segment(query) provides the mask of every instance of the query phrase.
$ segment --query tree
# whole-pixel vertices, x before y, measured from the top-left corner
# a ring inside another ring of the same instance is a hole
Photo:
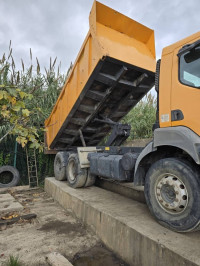
[[[15,65],[14,61],[12,57],[12,50],[13,49],[9,48],[9,55],[7,59],[4,53],[0,63],[0,130],[0,144],[9,135],[15,136],[17,142],[24,147],[28,143],[30,143],[30,147],[42,150],[43,145],[39,137],[39,132],[43,131],[43,128],[37,127],[33,122],[35,116],[39,117],[41,112],[40,108],[34,107],[29,108],[31,103],[33,99],[33,95],[27,92],[21,88],[20,81],[20,72],[15,70]],[[8,62],[10,58],[11,62]]]
[[[38,131],[42,129],[34,126],[31,122],[31,117],[36,115],[40,109],[34,108],[31,110],[27,109],[25,102],[31,101],[34,95],[29,94],[14,86],[7,86],[1,83],[0,88],[1,88],[0,93],[0,123],[7,126],[7,132],[0,138],[0,142],[9,134],[16,135],[16,141],[24,147],[30,141],[30,147],[42,150],[42,146],[39,140],[39,136]]]
[[[36,56],[36,65],[33,64],[33,58],[31,48],[30,51],[30,65],[26,68],[22,59],[21,61],[22,65],[22,69],[16,69],[15,62],[12,55],[11,41],[10,43],[8,56],[6,57],[5,52],[0,60],[0,142],[4,140],[5,141],[7,136],[17,136],[17,141],[24,147],[29,141],[32,147],[41,149],[44,136],[44,121],[49,115],[56,101],[60,91],[59,89],[63,86],[66,76],[60,73],[61,62],[58,66],[57,71],[55,71],[57,57],[52,61],[51,57],[49,68],[45,68],[45,72],[41,73],[39,61]]]

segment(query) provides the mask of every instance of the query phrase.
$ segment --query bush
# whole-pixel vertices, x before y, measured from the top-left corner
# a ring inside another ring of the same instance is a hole
[[[131,134],[129,138],[129,140],[136,138],[136,139],[143,138],[151,138],[152,136],[152,127],[156,120],[156,100],[154,96],[150,93],[142,100],[124,117],[122,121],[123,123],[127,123],[131,125]]]

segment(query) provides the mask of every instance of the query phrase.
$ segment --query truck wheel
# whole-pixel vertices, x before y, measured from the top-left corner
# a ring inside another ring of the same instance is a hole
[[[78,156],[77,154],[71,154],[68,159],[68,161],[66,169],[67,180],[70,187],[77,188],[83,187],[85,185],[87,177],[87,169],[81,169]]]
[[[93,186],[94,185],[96,180],[96,176],[92,174],[91,173],[89,169],[88,172],[88,173],[86,182],[84,186],[86,187]]]
[[[56,180],[57,180],[61,181],[66,179],[66,168],[67,162],[69,155],[69,153],[67,152],[58,152],[55,157],[54,162],[54,173]]]
[[[18,184],[20,180],[20,176],[18,170],[14,167],[8,165],[0,167],[0,188],[12,187],[17,185]]]
[[[194,165],[180,159],[170,158],[162,159],[153,164],[150,168],[146,176],[145,183],[145,195],[146,201],[151,213],[157,219],[159,223],[172,230],[179,232],[188,232],[197,230],[200,223],[200,182],[199,175]]]

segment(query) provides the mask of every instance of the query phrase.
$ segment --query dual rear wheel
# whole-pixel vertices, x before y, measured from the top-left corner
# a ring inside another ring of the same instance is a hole
[[[89,168],[81,168],[78,156],[79,155],[75,153],[65,152],[58,152],[56,155],[54,162],[54,170],[55,178],[60,181],[63,180],[67,180],[68,183],[70,187],[77,188],[86,187],[94,185],[96,177],[92,175],[88,169]]]

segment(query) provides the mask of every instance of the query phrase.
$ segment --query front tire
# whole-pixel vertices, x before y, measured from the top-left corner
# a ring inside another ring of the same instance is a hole
[[[198,229],[200,222],[200,186],[199,173],[194,165],[180,159],[170,158],[162,159],[152,165],[147,173],[145,180],[145,196],[147,204],[153,216],[157,219],[159,223],[172,230],[179,232],[183,232],[194,231]]]

